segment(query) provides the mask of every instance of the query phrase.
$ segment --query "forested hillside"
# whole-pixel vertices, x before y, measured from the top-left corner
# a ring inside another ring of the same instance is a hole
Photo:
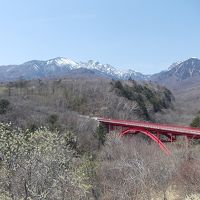
[[[151,83],[136,82],[132,80],[126,81],[113,81],[101,79],[70,79],[34,80],[30,81],[22,80],[15,82],[3,83],[0,86],[0,199],[6,200],[17,199],[43,200],[66,199],[138,199],[145,200],[154,197],[160,199],[174,192],[185,197],[199,190],[198,172],[200,163],[193,157],[198,158],[197,150],[191,149],[184,151],[180,147],[185,143],[179,143],[179,148],[172,146],[173,156],[166,158],[156,145],[143,137],[119,138],[117,132],[107,134],[105,127],[99,125],[92,117],[102,116],[110,118],[155,121],[155,114],[168,109],[173,109],[174,98],[171,92],[164,87]],[[188,170],[191,174],[190,178],[186,177]]]
[[[96,79],[61,79],[57,80],[39,80],[29,81],[21,80],[17,82],[13,82],[2,84],[0,88],[0,98],[9,102],[8,108],[1,117],[2,120],[9,121],[21,127],[30,128],[30,126],[40,127],[42,125],[50,123],[49,119],[54,115],[55,121],[62,127],[68,125],[67,120],[74,115],[99,116],[112,118],[153,120],[153,114],[169,107],[172,106],[173,100],[173,96],[169,90],[165,88],[152,83],[138,83],[134,81],[115,81]]]

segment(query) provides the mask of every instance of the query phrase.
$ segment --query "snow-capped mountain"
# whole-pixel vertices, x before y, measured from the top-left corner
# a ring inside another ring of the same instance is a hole
[[[112,66],[108,64],[102,64],[99,62],[91,60],[87,61],[89,62],[80,62],[80,66],[81,68],[85,68],[91,70],[95,70],[108,75],[111,76],[115,77],[116,75],[116,77],[119,76],[120,73],[119,70],[118,70]]]
[[[50,77],[54,77],[67,76],[65,75],[71,76],[75,74],[81,76],[93,75],[94,76],[107,78],[120,79],[127,79],[131,78],[137,80],[146,80],[147,76],[133,70],[126,70],[122,71],[108,64],[102,64],[96,61],[90,60],[87,62],[76,62],[70,59],[65,58],[61,57],[56,58],[45,61],[34,60],[26,62],[20,65],[16,65],[0,66],[0,81],[15,80],[21,78],[28,79],[43,78]]]
[[[122,79],[126,80],[130,78],[136,80],[149,80],[150,76],[151,75],[145,75],[139,72],[137,72],[133,70],[130,69],[128,70],[127,71],[122,73],[121,76]]]
[[[65,65],[72,66],[72,68],[75,67],[79,66],[77,65],[79,64],[73,61],[73,60],[61,57],[60,57],[46,61],[46,64],[49,65],[54,65],[62,67],[60,66],[67,66]]]
[[[180,64],[181,63],[185,61],[178,61],[173,63],[172,63],[168,69],[167,71],[169,71],[173,68]]]
[[[166,85],[172,84],[176,84],[182,81],[195,78],[200,80],[200,60],[196,58],[191,58],[184,61],[177,62],[172,64],[168,69],[159,73],[152,75],[145,75],[141,73],[137,72],[132,69],[122,70],[118,67],[116,68],[111,65],[107,64],[103,64],[99,62],[91,60],[87,62],[77,62],[67,58],[61,57],[56,58],[45,61],[34,60],[26,62],[20,65],[16,65],[0,66],[0,81],[7,81],[16,80],[20,78],[28,79],[47,78],[52,78],[67,76],[81,76],[98,77],[116,79],[121,79],[126,80],[130,79],[139,80],[151,80]]]
[[[157,74],[152,75],[151,80],[156,81],[159,83],[166,85],[176,85],[181,84],[184,80],[184,82],[187,81],[200,80],[200,60],[196,58],[189,58],[187,60],[175,63],[172,64],[167,71],[163,71]]]
[[[94,70],[96,70],[107,75],[111,77],[120,79],[124,79],[126,80],[130,78],[133,79],[140,80],[144,80],[148,77],[145,75],[143,75],[143,74],[130,69],[126,70],[121,70],[117,69],[114,67],[108,64],[102,64],[96,61],[90,60],[89,61],[85,63],[83,62],[80,63],[80,66],[83,68]]]

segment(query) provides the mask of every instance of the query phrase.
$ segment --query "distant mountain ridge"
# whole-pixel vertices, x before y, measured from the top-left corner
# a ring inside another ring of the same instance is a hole
[[[49,78],[55,78],[65,76],[78,76],[97,77],[115,79],[121,79],[126,80],[130,79],[139,80],[150,80],[166,86],[172,86],[181,83],[182,81],[191,80],[195,79],[200,81],[200,60],[197,58],[190,58],[184,61],[177,62],[172,64],[168,69],[159,73],[151,75],[145,75],[139,72],[137,72],[131,69],[125,70],[121,70],[112,66],[108,64],[102,64],[96,61],[90,60],[87,62],[78,62],[62,57],[59,57],[45,61],[34,60],[26,62],[20,65],[14,65],[0,66],[0,81],[9,81],[16,80],[21,78],[26,79]]]
[[[20,78],[29,79],[41,78],[54,77],[58,77],[68,75],[82,75],[84,76],[91,75],[99,77],[118,79],[127,79],[131,78],[137,80],[145,80],[149,77],[143,74],[130,69],[122,71],[108,64],[102,64],[98,62],[91,60],[87,62],[76,62],[70,59],[62,57],[59,57],[45,61],[34,60],[26,62],[20,65],[16,65],[0,66],[0,81],[6,81],[15,80]]]
[[[151,80],[155,81],[161,84],[172,87],[186,82],[190,83],[193,81],[200,81],[200,60],[197,58],[189,58],[187,60],[175,63],[170,66],[168,70],[155,74],[151,76]]]

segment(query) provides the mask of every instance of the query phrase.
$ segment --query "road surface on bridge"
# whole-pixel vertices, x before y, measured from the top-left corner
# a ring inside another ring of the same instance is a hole
[[[194,128],[183,126],[170,125],[166,124],[161,124],[146,122],[134,121],[124,120],[120,120],[105,118],[97,118],[99,122],[101,122],[105,124],[116,126],[127,127],[131,128],[132,127],[144,128],[150,130],[155,130],[163,132],[169,132],[174,134],[175,135],[180,135],[195,136],[196,138],[200,138],[200,128]]]

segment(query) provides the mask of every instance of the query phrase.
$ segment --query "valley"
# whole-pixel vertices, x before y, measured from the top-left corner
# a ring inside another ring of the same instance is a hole
[[[153,0],[126,0],[122,1],[106,0],[30,0],[10,1],[1,1],[0,8],[0,42],[1,46],[0,53],[0,200],[200,200],[200,55],[199,51],[200,41],[199,11],[200,1],[196,0],[185,1],[179,0],[169,0],[165,1]]]
[[[0,86],[0,165],[0,183],[1,199],[18,199],[22,198],[37,199],[39,195],[44,199],[92,199],[137,199],[146,200],[159,199],[180,200],[191,195],[198,195],[199,187],[199,144],[190,145],[186,148],[185,141],[181,139],[176,142],[166,145],[172,153],[168,158],[154,142],[144,135],[119,137],[119,130],[114,130],[108,133],[106,127],[99,125],[95,118],[100,117],[129,120],[185,125],[189,126],[198,111],[200,91],[198,74],[186,73],[177,73],[184,70],[178,65],[171,69],[175,74],[170,71],[165,76],[162,71],[160,75],[166,77],[158,79],[158,75],[140,77],[134,80],[132,76],[121,78],[114,76],[119,73],[111,70],[109,65],[104,66],[98,63],[91,62],[92,69],[84,68],[68,70],[78,64],[70,60],[50,60],[46,67],[42,61],[43,71],[48,74],[41,75],[34,62],[29,62],[23,66],[11,67],[4,75],[11,73],[11,79],[4,79]],[[12,79],[17,73],[25,75],[16,79]],[[61,76],[64,67],[68,69],[67,74]],[[21,69],[28,69],[28,72],[20,73]],[[191,71],[188,66],[183,69]],[[192,65],[194,69],[200,67]],[[183,78],[176,78],[183,74]],[[122,183],[126,187],[119,187]]]
[[[200,60],[197,58],[190,58],[184,61],[177,62],[172,64],[169,69],[156,74],[149,75],[145,75],[135,71],[131,69],[129,70],[121,70],[114,67],[108,64],[102,64],[96,61],[90,60],[87,62],[78,62],[62,57],[57,58],[48,60],[49,61],[39,61],[35,60],[26,62],[22,65],[18,65],[0,66],[0,81],[7,81],[39,79],[56,79],[65,77],[69,79],[71,78],[80,79],[100,79],[127,80],[134,80],[142,82],[147,82],[151,81],[164,86],[171,90],[175,98],[174,107],[173,109],[163,110],[161,114],[156,112],[156,119],[160,122],[174,124],[172,123],[176,122],[176,124],[189,125],[194,117],[198,113],[200,90],[199,91],[200,75]]]

